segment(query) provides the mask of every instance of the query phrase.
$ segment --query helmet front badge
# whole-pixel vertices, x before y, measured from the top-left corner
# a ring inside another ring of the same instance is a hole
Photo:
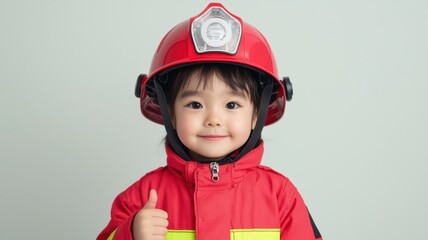
[[[194,47],[198,53],[211,52],[222,52],[230,54],[235,54],[238,48],[241,35],[241,23],[222,8],[220,7],[211,7],[202,15],[193,21],[191,30]]]

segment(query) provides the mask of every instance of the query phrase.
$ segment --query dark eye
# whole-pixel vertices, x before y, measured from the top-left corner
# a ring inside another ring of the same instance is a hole
[[[230,102],[226,104],[226,108],[229,109],[236,109],[240,107],[240,105],[238,103],[234,102]]]
[[[192,103],[188,104],[188,108],[189,107],[193,109],[198,109],[202,108],[202,104],[201,104],[198,102],[190,102]]]

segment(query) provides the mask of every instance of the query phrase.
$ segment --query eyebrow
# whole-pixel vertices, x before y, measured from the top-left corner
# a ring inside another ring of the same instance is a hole
[[[203,93],[201,91],[193,90],[187,90],[182,92],[178,95],[178,97],[183,98],[191,96],[199,95]],[[243,97],[241,98],[246,98],[248,97],[246,93],[245,95],[245,91],[236,91],[230,90],[225,92],[225,95],[234,96]]]
[[[200,94],[200,91],[192,90],[188,90],[181,92],[178,96],[178,97],[183,98],[196,95]]]

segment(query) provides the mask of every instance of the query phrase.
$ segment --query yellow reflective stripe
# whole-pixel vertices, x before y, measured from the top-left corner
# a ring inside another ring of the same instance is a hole
[[[196,234],[194,230],[168,230],[165,240],[195,240],[196,238]]]
[[[113,240],[114,237],[116,233],[117,229],[117,227],[109,236],[107,239],[108,240]]]
[[[231,235],[230,239],[233,240],[279,240],[280,238],[280,229],[232,229],[231,231]]]
[[[230,239],[233,240],[280,240],[280,229],[232,229],[230,232]],[[169,230],[166,236],[166,240],[196,240],[196,234],[194,230]]]

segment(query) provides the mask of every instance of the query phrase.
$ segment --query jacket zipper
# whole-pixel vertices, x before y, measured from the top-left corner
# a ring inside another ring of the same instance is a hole
[[[219,164],[216,162],[212,162],[211,164],[210,162],[210,167],[212,175],[212,181],[214,182],[218,182],[219,180]]]

